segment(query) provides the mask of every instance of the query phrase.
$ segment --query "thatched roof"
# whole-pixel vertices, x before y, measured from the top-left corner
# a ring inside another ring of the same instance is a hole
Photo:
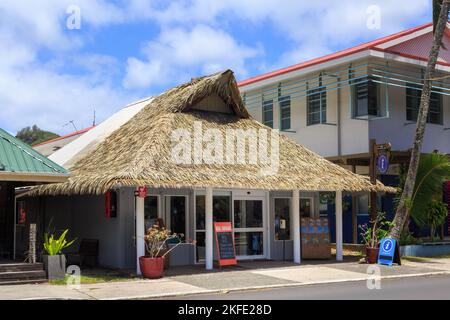
[[[395,190],[379,183],[375,186],[370,183],[367,178],[353,173],[329,161],[282,135],[279,138],[279,170],[273,174],[262,174],[263,164],[204,164],[177,164],[172,159],[173,144],[172,133],[178,129],[192,129],[200,120],[204,131],[212,128],[224,135],[229,129],[266,129],[272,132],[269,128],[251,118],[243,104],[232,71],[228,70],[211,76],[196,79],[167,91],[154,99],[131,119],[114,132],[93,150],[78,160],[72,168],[71,177],[68,182],[41,186],[33,190],[32,194],[46,195],[67,194],[100,194],[118,186],[138,186],[145,185],[151,188],[168,187],[172,188],[193,187],[235,188],[277,190],[329,191],[340,190],[359,192],[360,191],[394,192]],[[230,112],[226,113],[200,110],[195,106],[203,100],[212,96],[219,97]]]

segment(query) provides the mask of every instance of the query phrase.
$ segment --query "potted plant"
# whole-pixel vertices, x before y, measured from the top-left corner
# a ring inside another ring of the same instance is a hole
[[[362,231],[361,235],[365,244],[366,248],[366,263],[373,264],[377,263],[379,252],[379,243],[381,239],[387,237],[389,232],[389,229],[392,224],[392,222],[385,220],[385,213],[378,213],[376,220],[372,224],[370,227],[367,223],[359,227]]]
[[[53,234],[50,235],[47,233],[44,234],[44,249],[47,254],[44,254],[43,257],[44,266],[49,280],[62,279],[65,277],[66,267],[66,260],[64,255],[62,252],[63,249],[68,247],[73,244],[76,239],[69,242],[66,240],[66,236],[69,230],[65,229],[57,240]]]
[[[175,233],[172,233],[164,227],[156,225],[147,230],[144,238],[146,251],[146,255],[139,257],[140,268],[142,275],[146,278],[152,279],[161,278],[163,275],[165,257],[175,248],[183,242],[179,239],[183,236]],[[167,243],[175,241],[175,245],[169,248]]]

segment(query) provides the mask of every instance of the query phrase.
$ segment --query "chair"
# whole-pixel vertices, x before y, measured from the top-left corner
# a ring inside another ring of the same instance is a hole
[[[94,267],[98,265],[98,256],[99,240],[95,239],[82,239],[80,243],[79,249],[77,253],[70,253],[66,254],[67,260],[67,265],[78,265],[81,267],[85,266]]]

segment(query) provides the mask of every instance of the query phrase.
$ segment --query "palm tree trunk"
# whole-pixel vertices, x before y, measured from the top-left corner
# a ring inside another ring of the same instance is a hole
[[[432,84],[432,79],[434,75],[439,52],[448,17],[449,7],[448,0],[443,0],[438,22],[435,30],[433,42],[430,52],[428,62],[426,69],[424,82],[416,127],[416,131],[411,156],[410,163],[404,187],[389,236],[393,238],[398,239],[409,216],[408,204],[413,194],[414,188],[420,157],[428,114]]]

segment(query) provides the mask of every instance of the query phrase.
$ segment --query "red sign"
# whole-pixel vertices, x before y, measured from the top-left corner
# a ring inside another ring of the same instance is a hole
[[[234,235],[231,222],[214,222],[214,228],[216,240],[217,253],[219,264],[220,266],[235,265],[237,264],[235,249]]]
[[[26,213],[24,209],[22,208],[20,208],[19,211],[19,220],[18,224],[22,225],[25,224],[26,220]]]
[[[143,186],[141,186],[137,188],[137,196],[141,198],[145,198],[147,195],[147,191],[148,191],[147,187]]]

